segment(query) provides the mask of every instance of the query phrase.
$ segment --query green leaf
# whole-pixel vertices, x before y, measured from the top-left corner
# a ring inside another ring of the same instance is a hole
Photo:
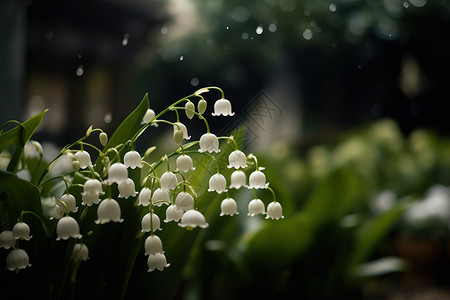
[[[6,149],[10,144],[23,145],[29,140],[42,121],[43,118],[48,109],[47,109],[26,121],[21,125],[24,127],[17,126],[10,130],[4,133],[0,133],[0,152]],[[22,127],[24,131],[22,136]]]

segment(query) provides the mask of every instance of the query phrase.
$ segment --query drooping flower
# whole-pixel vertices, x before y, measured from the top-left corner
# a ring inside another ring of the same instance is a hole
[[[57,220],[61,219],[64,215],[65,211],[65,208],[63,204],[58,202],[54,204],[54,205],[49,211],[49,217],[52,221],[52,219],[57,219]]]
[[[138,199],[139,200],[138,205],[147,206],[150,204],[151,191],[149,188],[145,187],[140,191]]]
[[[263,202],[259,199],[254,199],[250,201],[248,205],[248,215],[250,216],[254,216],[260,214],[265,214],[265,207]]]
[[[191,230],[197,227],[197,226],[201,228],[206,228],[210,225],[206,222],[204,215],[200,212],[196,210],[192,209],[186,211],[183,215],[181,219],[181,221],[178,225],[181,227],[188,228],[186,229]]]
[[[31,265],[29,262],[29,258],[27,253],[22,249],[13,249],[8,255],[6,260],[7,268],[8,270],[13,271],[23,269]]]
[[[167,190],[173,190],[176,186],[178,184],[178,180],[175,174],[169,171],[168,171],[164,173],[163,173],[160,179],[161,188]]]
[[[80,163],[80,168],[83,169],[87,168],[88,166],[92,165],[90,155],[88,152],[83,150],[84,151],[79,151],[74,154],[75,159]]]
[[[181,130],[183,133],[183,139],[188,140],[192,137],[188,135],[187,129],[185,125],[179,122],[175,122],[173,128],[175,133],[176,130]]]
[[[187,155],[181,155],[177,158],[176,163],[177,168],[176,171],[181,172],[187,172],[190,170],[195,170],[195,167],[193,167],[193,162],[191,157]]]
[[[141,222],[142,232],[148,232],[152,231],[154,232],[157,230],[162,230],[162,228],[160,226],[160,220],[159,216],[154,213],[148,213],[142,218]]]
[[[243,152],[239,150],[234,150],[236,151],[231,152],[229,156],[229,165],[226,167],[230,168],[234,168],[233,167],[237,169],[240,168],[246,168],[247,166],[246,162],[247,160],[246,156]]]
[[[143,125],[153,120],[155,117],[156,116],[154,111],[153,110],[149,108],[146,112],[142,120],[141,125]],[[158,125],[157,123],[153,123],[150,125],[157,127]]]
[[[118,183],[119,196],[117,197],[128,199],[129,196],[133,197],[137,195],[137,193],[135,190],[135,186],[134,181],[130,178],[128,178]]]
[[[199,152],[206,152],[206,151],[210,153],[215,152],[220,152],[218,139],[214,134],[210,133],[207,133],[202,135],[199,141],[200,147]]]
[[[76,205],[76,200],[74,196],[70,194],[63,194],[60,198],[59,200],[65,203],[65,204],[67,208],[70,212],[76,212],[78,211],[78,207]]]
[[[15,246],[16,241],[11,230],[5,230],[0,233],[0,248],[4,247],[2,248],[8,249]]]
[[[221,203],[221,211],[220,216],[227,215],[233,216],[235,214],[239,214],[239,212],[237,212],[237,204],[235,200],[231,198],[225,198]]]
[[[124,156],[124,163],[125,167],[133,169],[138,168],[142,168],[143,166],[141,162],[141,157],[138,151],[128,151]]]
[[[178,222],[181,218],[183,214],[183,210],[180,210],[177,206],[173,205],[169,205],[166,211],[166,219],[163,221],[167,223],[173,221]]]
[[[96,204],[100,201],[99,196],[100,195],[104,194],[103,190],[102,189],[102,185],[99,180],[95,179],[88,179],[85,183],[83,187],[82,198],[82,205],[86,205],[91,206],[92,204]]]
[[[110,221],[114,222],[118,222],[120,223],[124,221],[121,217],[121,211],[120,206],[116,200],[109,198],[107,198],[102,201],[98,207],[97,212],[98,219],[94,222],[97,224],[102,224],[110,222]]]
[[[76,244],[75,244],[72,252],[72,256],[71,258],[75,261],[85,261],[89,259],[89,251],[86,245],[82,243],[78,243]]]
[[[266,183],[266,177],[264,173],[258,170],[251,173],[249,179],[249,184],[248,188],[251,189],[266,189],[269,185],[269,183]]]
[[[231,188],[239,189],[241,187],[246,187],[246,175],[243,171],[237,170],[231,174],[230,182],[231,180],[230,187]]]
[[[79,239],[83,236],[80,233],[79,226],[77,222],[73,217],[69,216],[64,216],[58,221],[57,226],[57,236],[58,234],[57,240],[61,239],[66,240],[71,237]]]
[[[144,246],[145,248],[145,255],[149,255],[159,253],[163,254],[164,253],[161,239],[157,236],[155,235],[151,235],[146,238]]]
[[[215,191],[218,193],[227,192],[226,185],[226,181],[225,177],[221,174],[214,174],[209,180],[209,187],[208,191]]]
[[[150,254],[148,258],[148,268],[149,266],[148,272],[151,272],[157,269],[160,271],[162,271],[165,267],[169,267],[170,265],[167,261],[165,255],[161,253],[157,253],[153,254]]]
[[[192,119],[195,113],[195,107],[194,103],[190,102],[192,101],[187,101],[185,105],[186,111],[185,109],[186,116],[190,119]]]
[[[170,203],[170,195],[169,190],[158,188],[153,192],[152,199],[152,203],[157,206],[161,206],[162,204],[166,204]]]
[[[194,203],[194,199],[191,194],[190,194],[186,192],[180,192],[177,196],[175,200],[175,204],[179,210],[186,211],[190,209],[193,209]]]
[[[228,116],[233,116],[234,114],[234,112],[232,112],[231,104],[229,100],[225,99],[220,99],[216,101],[214,105],[214,113],[211,114],[214,116],[221,116],[219,115]]]
[[[267,208],[266,220],[267,219],[271,218],[272,219],[277,220],[284,217],[282,214],[282,208],[280,203],[278,202],[270,202]]]
[[[26,223],[22,222],[19,222],[15,224],[12,231],[15,239],[20,239],[29,240],[33,237],[31,236],[30,235],[30,228]]]
[[[128,179],[128,173],[127,169],[125,165],[121,163],[115,163],[110,166],[110,167],[108,171],[108,178],[107,183],[111,184],[115,182],[115,183],[119,183],[124,180]]]

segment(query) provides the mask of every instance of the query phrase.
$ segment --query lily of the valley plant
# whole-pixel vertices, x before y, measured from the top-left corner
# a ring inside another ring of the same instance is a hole
[[[62,149],[56,157],[45,162],[43,149],[39,142],[29,140],[44,116],[44,112],[23,123],[11,121],[0,127],[0,149],[4,170],[0,171],[1,179],[0,190],[2,194],[0,246],[6,252],[6,270],[17,272],[34,264],[25,250],[24,243],[34,243],[33,232],[39,230],[30,226],[33,218],[43,228],[48,238],[64,244],[64,240],[74,241],[68,244],[71,263],[78,265],[88,259],[95,260],[84,240],[107,223],[122,223],[127,216],[122,213],[124,203],[129,202],[138,211],[140,231],[128,233],[139,239],[145,239],[141,254],[148,256],[148,272],[169,267],[170,253],[166,253],[158,233],[169,222],[177,222],[180,230],[208,229],[208,220],[198,205],[199,198],[213,198],[214,194],[220,196],[220,216],[228,217],[239,214],[237,202],[248,201],[248,211],[240,212],[250,216],[265,215],[267,219],[283,219],[282,208],[265,178],[264,168],[259,166],[257,158],[252,154],[245,154],[233,136],[218,137],[212,132],[206,119],[207,102],[204,96],[208,92],[219,91],[222,97],[215,102],[212,116],[233,116],[231,105],[220,88],[207,87],[177,101],[158,114],[150,108],[147,94],[136,110],[128,117],[110,138],[102,129],[90,127],[82,138]],[[155,158],[155,147],[150,147],[143,153],[138,152],[136,143],[146,130],[156,131],[165,126],[173,128],[173,152]],[[186,125],[180,121],[197,117],[205,123],[205,133],[196,141],[192,141]],[[14,198],[26,197],[16,183],[39,193],[39,205],[31,206]],[[71,171],[56,175],[53,169],[62,158],[72,161]],[[241,188],[254,190],[255,199],[238,199],[231,194]],[[32,147],[39,158],[32,165],[23,154],[26,147]],[[192,185],[188,178],[197,178],[208,187],[206,192],[200,194],[198,184]],[[212,175],[198,166],[199,162],[211,164],[215,170]],[[225,147],[230,153],[226,163],[216,158]],[[101,146],[86,141],[97,133]],[[26,186],[15,174],[28,173]],[[95,220],[85,216],[96,213]],[[234,170],[231,175],[225,176],[228,169]],[[5,131],[13,123],[13,128]]]

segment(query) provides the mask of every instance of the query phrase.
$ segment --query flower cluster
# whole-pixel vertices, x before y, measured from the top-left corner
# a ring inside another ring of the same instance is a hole
[[[155,234],[162,229],[161,217],[165,223],[176,222],[178,226],[190,230],[209,227],[205,217],[199,208],[197,187],[192,186],[186,178],[199,170],[197,176],[205,177],[205,171],[193,162],[209,160],[216,163],[217,173],[202,179],[209,182],[207,191],[225,195],[220,205],[220,216],[231,216],[239,214],[237,202],[229,194],[232,189],[248,188],[254,191],[255,198],[248,203],[248,216],[264,215],[268,218],[276,220],[283,218],[281,205],[276,200],[275,194],[266,181],[263,167],[259,167],[257,158],[252,154],[247,155],[239,149],[238,144],[233,137],[218,137],[211,132],[204,114],[208,103],[201,94],[212,89],[220,90],[222,96],[214,105],[213,116],[234,116],[230,102],[224,98],[223,91],[215,86],[199,90],[190,96],[180,99],[159,114],[148,108],[142,112],[141,126],[129,140],[119,144],[109,144],[107,135],[100,129],[90,127],[83,138],[62,150],[60,154],[72,157],[74,170],[71,177],[67,175],[61,177],[67,187],[62,195],[53,199],[47,212],[48,218],[56,220],[56,240],[78,239],[72,251],[72,260],[78,262],[88,260],[89,252],[87,245],[83,243],[83,237],[89,232],[80,232],[80,225],[88,210],[95,209],[97,218],[93,224],[87,224],[88,229],[108,223],[120,223],[124,221],[121,210],[122,202],[131,201],[143,217],[139,220],[130,220],[141,224],[140,236],[148,235],[145,240],[145,254],[148,258],[148,271],[162,270],[170,265],[167,261],[161,239]],[[152,157],[151,153],[155,148],[150,148],[142,155],[135,148],[136,141],[149,126],[157,126],[161,124],[169,124],[173,130],[173,138],[177,147],[175,151],[158,159]],[[8,255],[7,264],[9,270],[23,269],[30,264],[27,253],[18,247],[18,240],[30,240],[30,228],[20,220],[11,231],[3,231],[0,235],[0,247],[15,249]],[[197,140],[192,142],[187,128],[180,120],[180,110],[191,120],[195,115],[205,122],[206,132]],[[235,146],[228,157],[228,164],[222,167],[214,155],[221,151],[219,140],[225,140]],[[262,200],[258,199],[257,190],[270,190],[274,199],[266,207]],[[99,140],[103,150],[83,141],[95,131],[100,131]],[[161,118],[168,112],[176,112],[176,121],[172,122]],[[86,146],[98,152],[98,158],[93,162]],[[220,171],[234,169],[228,180]],[[195,98],[200,98],[196,106],[191,100]],[[170,160],[176,160],[176,167],[170,165]],[[165,217],[161,216],[161,211],[165,211]],[[184,102],[185,106],[176,106]]]

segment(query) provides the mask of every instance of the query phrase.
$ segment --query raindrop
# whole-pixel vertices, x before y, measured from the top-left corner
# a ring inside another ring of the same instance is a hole
[[[226,29],[227,31],[229,28],[229,26],[227,26]]]
[[[271,32],[275,32],[277,29],[277,25],[272,23],[272,25],[271,23],[268,27],[268,30]]]
[[[104,118],[104,122],[109,124],[110,122],[111,124],[112,118],[112,114],[113,113],[109,112],[105,114]]]
[[[129,39],[129,35],[130,34],[126,33],[123,38],[122,41],[122,45],[125,46],[128,44]]]
[[[168,33],[169,29],[168,31],[168,27],[164,26],[163,27],[162,26],[160,30],[161,34],[163,34],[164,35]]]
[[[263,32],[263,28],[261,25],[257,27],[256,32],[258,35],[262,34]]]
[[[427,0],[409,0],[410,3],[414,6],[419,8],[425,6],[427,2]]]
[[[194,87],[199,85],[199,79],[195,77],[191,79],[191,85],[194,86]]]
[[[45,36],[45,37],[47,40],[51,40],[53,37],[53,30],[52,32],[51,30],[47,32]]]
[[[313,32],[309,29],[305,29],[303,33],[303,38],[306,40],[310,40],[312,38],[313,34]]]
[[[180,56],[179,60],[180,58],[180,61],[183,61],[184,57],[185,56]]]
[[[329,6],[329,10],[332,12],[336,12],[337,8],[337,6],[333,3],[332,2]]]
[[[403,7],[405,8],[409,8],[409,2],[405,1],[404,3],[403,1]]]
[[[82,76],[84,73],[84,67],[83,65],[79,65],[77,69],[76,70],[76,75],[78,76]]]
[[[250,36],[246,33],[242,33],[241,38],[245,40],[247,40],[249,37]]]

